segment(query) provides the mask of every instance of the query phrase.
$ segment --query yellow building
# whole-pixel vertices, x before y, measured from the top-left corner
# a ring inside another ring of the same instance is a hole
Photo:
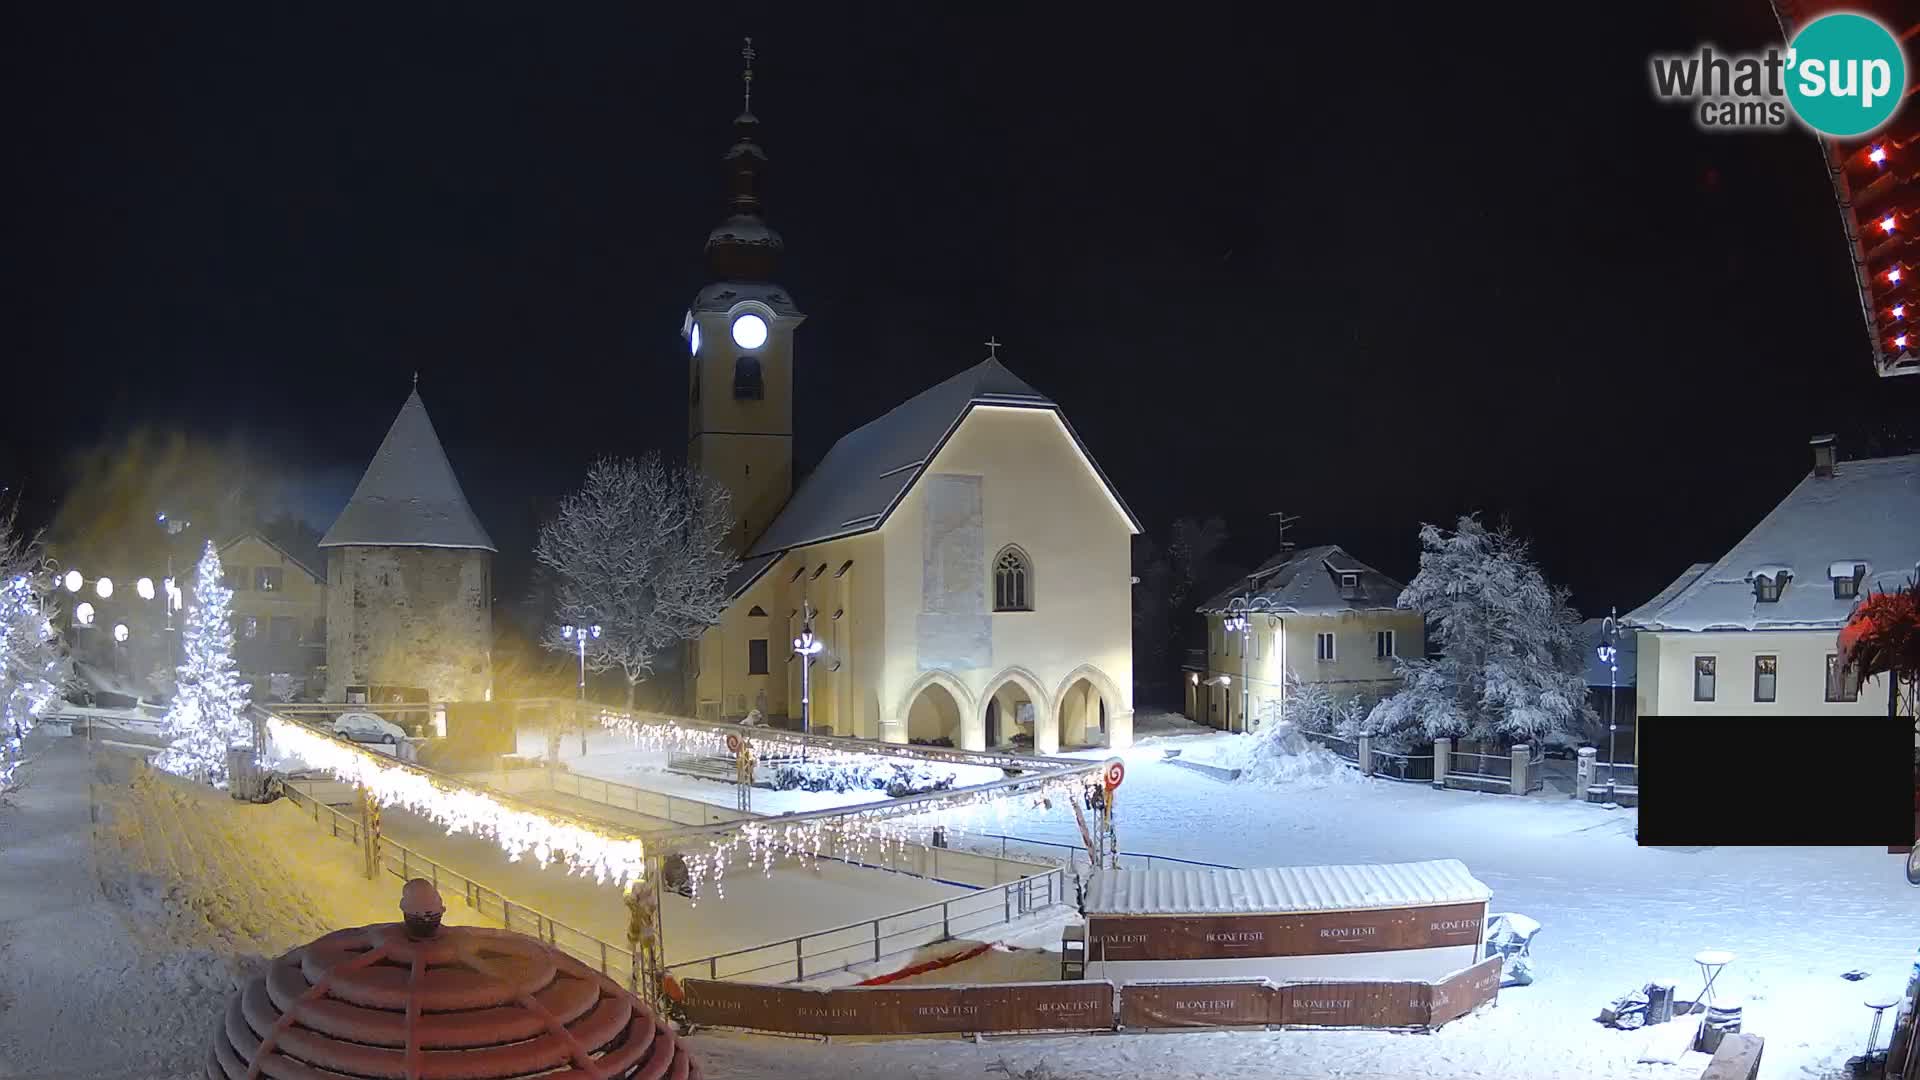
[[[688,695],[703,718],[738,718],[756,709],[773,722],[838,734],[979,748],[1030,742],[1042,754],[1079,745],[1128,746],[1132,740],[1130,546],[1139,526],[1055,404],[990,357],[841,438],[796,492],[793,487],[793,334],[805,317],[771,276],[783,242],[762,218],[757,184],[766,162],[752,113],[745,113],[728,156],[731,216],[708,236],[707,255],[715,281],[699,292],[682,328],[690,351],[690,463],[731,490],[744,562],[727,612],[690,650]],[[804,671],[793,647],[810,614],[818,650]]]
[[[1289,546],[1242,581],[1199,607],[1209,634],[1204,663],[1188,667],[1185,711],[1190,720],[1241,733],[1284,707],[1286,675],[1325,686],[1338,700],[1361,695],[1373,700],[1399,689],[1393,659],[1425,655],[1424,622],[1420,613],[1395,607],[1403,586],[1331,544],[1295,551]]]
[[[258,533],[247,533],[218,548],[226,585],[232,590],[231,623],[234,635],[234,658],[241,673],[255,686],[256,700],[301,695],[315,670],[326,662],[326,584],[324,576],[304,561]]]

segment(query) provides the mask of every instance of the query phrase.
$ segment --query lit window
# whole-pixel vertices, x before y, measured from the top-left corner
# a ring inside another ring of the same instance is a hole
[[[254,587],[257,591],[276,591],[281,589],[283,584],[283,569],[278,567],[262,567],[255,570]]]
[[[1318,661],[1331,662],[1336,659],[1335,635],[1331,632],[1316,633],[1316,657]]]
[[[1388,659],[1396,656],[1395,643],[1395,631],[1389,630],[1376,631],[1376,654],[1378,659]]]
[[[1857,669],[1840,667],[1838,655],[1828,654],[1826,658],[1826,701],[1840,703],[1857,701],[1859,689]]]
[[[1004,549],[995,561],[994,578],[994,611],[1029,611],[1033,609],[1032,594],[1032,574],[1030,562],[1022,551],[1012,546]]]
[[[1709,656],[1696,656],[1694,666],[1694,700],[1700,702],[1709,702],[1715,700],[1716,684],[1717,658]]]
[[[1777,656],[1768,655],[1755,657],[1754,701],[1764,703],[1776,702],[1777,690]]]

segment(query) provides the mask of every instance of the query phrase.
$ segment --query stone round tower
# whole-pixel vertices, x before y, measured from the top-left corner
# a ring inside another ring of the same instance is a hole
[[[470,508],[416,389],[409,395],[346,507],[320,541],[328,562],[326,700],[345,701],[350,688],[368,688],[372,702],[391,701],[394,689],[423,688],[433,701],[481,701],[491,690],[491,560],[496,548]]]

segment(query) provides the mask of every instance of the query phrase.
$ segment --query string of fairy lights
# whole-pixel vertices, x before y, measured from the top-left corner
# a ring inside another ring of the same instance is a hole
[[[888,800],[833,812],[742,822],[674,844],[686,866],[691,899],[697,904],[708,884],[724,900],[724,877],[731,866],[753,867],[770,877],[777,865],[789,859],[807,865],[824,856],[872,863],[935,845],[938,832],[946,842],[1006,821],[1019,809],[1047,809],[1065,800],[1083,798],[1095,778],[1079,770],[1025,784],[956,789],[932,799]],[[286,718],[269,716],[267,733],[280,752],[365,789],[378,806],[398,806],[439,823],[448,831],[491,838],[513,861],[530,856],[541,868],[558,861],[570,871],[624,887],[646,879],[649,851],[641,836],[610,833],[566,813],[507,800],[486,789],[441,777]],[[728,732],[606,712],[601,723],[625,734],[640,748],[685,753],[725,753]],[[852,782],[874,767],[902,764],[902,759],[873,753],[809,746],[807,763]],[[756,756],[786,742],[747,739]]]

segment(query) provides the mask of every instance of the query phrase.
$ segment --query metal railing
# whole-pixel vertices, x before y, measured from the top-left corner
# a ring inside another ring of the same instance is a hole
[[[1430,783],[1433,777],[1435,755],[1431,750],[1425,754],[1408,754],[1375,748],[1370,750],[1373,757],[1373,775],[1381,778],[1411,782]]]
[[[469,908],[500,921],[505,928],[543,940],[622,984],[630,985],[632,958],[630,951],[555,919],[535,908],[519,903],[383,834],[379,841],[381,867],[403,881],[424,876],[443,892],[455,885]],[[290,802],[307,810],[317,824],[325,822],[331,837],[348,839],[357,846],[364,843],[363,825],[358,819],[320,801],[292,781],[281,785]]]
[[[854,866],[922,877],[939,883],[969,888],[991,888],[1049,869],[1044,865],[969,851],[935,847],[909,853],[896,844],[867,849],[846,846],[829,832],[825,849],[810,854]],[[762,819],[765,815],[718,807],[708,803],[562,771],[542,770],[549,773],[553,791],[683,824],[708,824],[717,822]]]
[[[1082,861],[1091,862],[1085,847],[1081,845],[988,833],[960,837],[962,843],[973,840],[998,841],[999,856],[1006,859],[1009,845],[1022,845],[1066,852],[1065,862],[1068,866],[1077,870]],[[1119,858],[1127,860],[1144,860],[1144,865],[1136,868],[1154,869],[1155,864],[1173,864],[1208,868],[1239,869],[1232,865],[1139,852],[1117,852]]]
[[[872,963],[1011,922],[1021,917],[1067,901],[1071,895],[1066,885],[1065,870],[1057,869],[974,893],[835,928],[668,965],[667,970],[678,975],[766,983],[796,982],[842,971],[862,963]]]

